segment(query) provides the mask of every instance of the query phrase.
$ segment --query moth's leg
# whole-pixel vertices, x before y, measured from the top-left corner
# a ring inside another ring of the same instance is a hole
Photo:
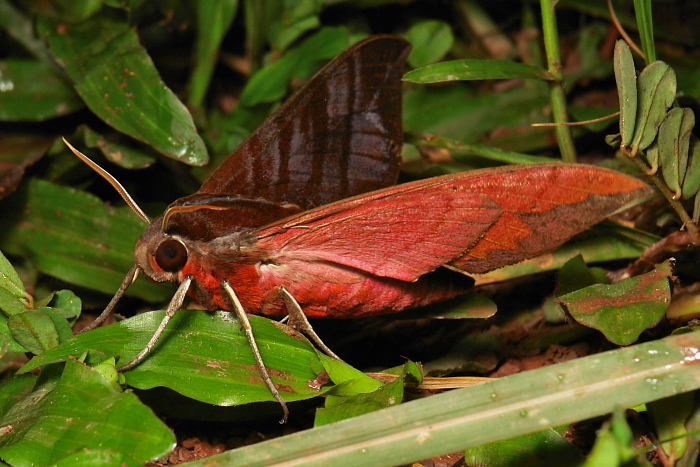
[[[134,264],[127,274],[119,288],[105,309],[92,323],[81,331],[81,333],[95,329],[105,322],[112,314],[116,305],[123,295],[128,287],[136,280],[141,269],[135,264]]]
[[[171,319],[181,307],[184,301],[187,292],[192,282],[192,276],[188,275],[180,284],[169,304],[167,309],[165,315],[152,336],[148,342],[138,355],[131,362],[117,369],[120,371],[128,370],[139,364],[154,347],[164,331],[167,325]]]
[[[222,280],[221,287],[227,294],[231,300],[234,310],[245,333],[251,349],[262,377],[274,398],[279,402],[282,407],[283,413],[283,419],[279,421],[281,425],[287,422],[289,413],[287,405],[276,387],[272,381],[270,376],[265,366],[254,337],[251,325],[247,315],[234,291],[227,280]]]
[[[329,356],[342,362],[343,360],[334,353],[320,338],[315,332],[308,320],[301,307],[294,297],[284,287],[280,286],[279,288],[279,292],[285,303],[287,308],[288,314],[290,318],[290,325],[306,334],[316,345],[319,349]]]

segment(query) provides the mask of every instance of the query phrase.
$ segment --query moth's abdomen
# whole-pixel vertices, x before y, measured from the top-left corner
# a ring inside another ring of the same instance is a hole
[[[325,265],[316,271],[309,270],[309,264],[285,265],[278,268],[263,268],[261,272],[261,286],[265,293],[260,313],[268,316],[281,317],[288,313],[275,288],[283,285],[300,304],[308,318],[358,318],[393,313],[406,309],[427,305],[454,297],[467,291],[474,282],[469,277],[443,269],[425,275],[415,282],[407,282],[395,279],[375,276],[356,270],[337,265]],[[286,273],[296,265],[292,273]]]

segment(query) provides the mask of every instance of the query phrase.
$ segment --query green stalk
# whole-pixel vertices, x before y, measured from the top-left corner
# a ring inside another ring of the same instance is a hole
[[[558,0],[540,0],[544,41],[548,70],[554,80],[549,82],[550,98],[554,123],[560,124],[568,122],[567,110],[561,61],[558,39],[558,32],[554,9]],[[565,162],[576,162],[577,156],[572,135],[569,126],[559,125],[554,127],[562,158]]]

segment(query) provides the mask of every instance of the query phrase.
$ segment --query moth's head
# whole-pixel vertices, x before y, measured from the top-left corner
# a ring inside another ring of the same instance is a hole
[[[148,278],[156,282],[178,281],[178,274],[188,261],[188,252],[184,243],[176,236],[164,233],[162,226],[162,216],[152,221],[135,246],[135,261],[138,266]]]

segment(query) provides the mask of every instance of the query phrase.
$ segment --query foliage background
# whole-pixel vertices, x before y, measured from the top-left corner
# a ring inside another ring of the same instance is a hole
[[[142,367],[118,376],[111,357],[137,352],[158,320],[147,315],[69,341],[70,329],[82,311],[100,311],[132,264],[133,245],[144,228],[109,186],[67,151],[58,138],[64,135],[110,171],[152,217],[174,199],[189,194],[286,97],[326,61],[366,34],[401,34],[413,43],[409,69],[451,59],[497,59],[537,67],[535,79],[521,79],[523,70],[486,68],[482,74],[512,79],[405,85],[405,179],[512,163],[527,163],[559,158],[563,151],[553,129],[529,126],[553,119],[551,82],[541,79],[546,64],[540,5],[534,2],[426,1],[385,2],[104,0],[15,2],[0,0],[0,191],[0,248],[11,260],[3,264],[2,321],[5,379],[2,385],[0,457],[12,465],[85,462],[138,464],[168,454],[177,439],[195,439],[170,455],[173,462],[343,419],[414,398],[386,416],[406,428],[374,452],[373,463],[390,465],[482,445],[466,452],[467,462],[501,465],[531,456],[539,463],[554,455],[579,464],[581,451],[594,463],[593,438],[569,433],[566,437],[585,444],[577,454],[562,435],[568,424],[680,393],[680,399],[640,407],[626,418],[620,410],[600,439],[598,450],[618,460],[638,459],[634,440],[685,440],[653,452],[656,459],[693,466],[697,442],[694,392],[699,378],[692,364],[698,337],[666,338],[697,315],[697,251],[678,252],[673,284],[668,264],[653,271],[653,286],[625,326],[632,327],[656,305],[652,327],[637,325],[643,344],[594,360],[562,361],[617,348],[600,333],[612,325],[588,326],[563,321],[554,297],[605,281],[604,270],[570,261],[558,276],[535,263],[482,278],[480,292],[497,304],[500,313],[487,320],[429,320],[411,317],[317,323],[317,330],[336,352],[362,371],[397,367],[398,380],[383,386],[349,367],[337,366],[265,320],[253,320],[270,366],[293,374],[301,399],[325,395],[296,405],[290,429],[275,427],[279,410],[253,377],[238,326],[202,313],[184,313],[168,342]],[[605,2],[568,0],[556,3],[556,42],[561,49],[565,110],[574,121],[612,114],[619,106],[613,72],[613,47],[618,35]],[[653,15],[640,22],[630,1],[613,2],[621,23],[636,38],[638,25],[653,23],[657,55],[676,70],[678,105],[698,109],[698,2],[653,2]],[[631,215],[642,231],[609,224],[563,248],[546,269],[557,269],[578,254],[611,270],[622,268],[660,238],[678,230],[680,224],[663,200],[654,200]],[[379,417],[328,425],[307,435],[328,457],[348,461],[359,446],[369,446],[388,430]],[[422,362],[425,375],[505,375],[521,369],[559,363],[466,393],[449,392],[431,406],[422,390],[403,393],[404,382],[421,376],[404,358]],[[615,158],[603,136],[619,131],[614,120],[571,129],[575,151],[568,156],[637,173],[625,157]],[[118,310],[127,316],[164,306],[173,289],[138,280]],[[255,451],[235,450],[227,460],[248,463],[285,459],[306,442],[302,432]],[[495,304],[473,297],[454,306],[468,317],[489,316]],[[416,447],[414,431],[442,422],[460,429],[433,432],[436,443]],[[325,369],[333,381],[320,394],[302,388]],[[566,374],[568,389],[589,396],[579,400],[543,381]],[[40,356],[31,362],[41,373],[13,374],[25,361],[25,350]],[[497,428],[484,438],[483,404]],[[174,358],[187,346],[193,358],[187,363]],[[349,444],[348,432],[364,434],[358,445]],[[439,411],[471,399],[473,407]],[[513,439],[540,430],[543,417],[551,421],[549,430]]]

